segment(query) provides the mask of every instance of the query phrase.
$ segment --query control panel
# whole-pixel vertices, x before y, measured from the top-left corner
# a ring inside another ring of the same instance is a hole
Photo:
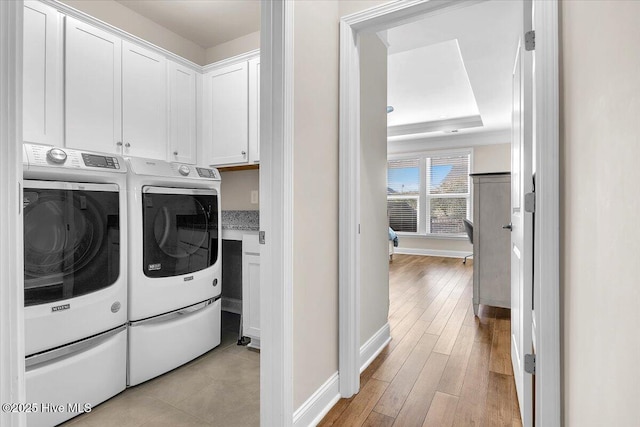
[[[73,149],[23,143],[25,157],[22,163],[28,163],[29,167],[33,166],[40,167],[54,167],[84,169],[105,170],[109,170],[122,173],[127,172],[122,159],[116,156],[108,155],[97,153],[81,152]]]
[[[196,167],[196,170],[199,176],[203,178],[207,178],[216,179],[218,178],[216,171],[213,169],[204,168]]]

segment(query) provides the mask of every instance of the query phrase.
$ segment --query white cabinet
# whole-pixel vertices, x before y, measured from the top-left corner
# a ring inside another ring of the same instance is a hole
[[[168,160],[192,164],[196,164],[196,149],[197,145],[196,124],[197,109],[196,104],[196,87],[197,73],[193,70],[182,66],[169,60],[168,64],[169,84],[169,149]]]
[[[249,146],[249,163],[259,163],[260,147],[260,143],[259,139],[260,133],[260,113],[260,57],[256,57],[248,61],[249,73]]]
[[[122,135],[121,68],[121,41],[118,37],[72,18],[66,16],[65,43],[65,146],[72,148],[118,153]]]
[[[62,136],[63,98],[62,89],[63,85],[62,28],[62,15],[55,9],[36,1],[24,1],[23,48],[23,141],[28,142],[55,145],[63,144]]]
[[[249,135],[248,116],[248,65],[246,60],[239,63],[226,66],[207,72],[204,76],[204,110],[203,114],[204,128],[204,163],[217,166],[246,163],[248,159],[248,139]]]
[[[252,235],[244,234],[242,242],[242,314],[243,336],[251,337],[251,342],[249,346],[255,348],[260,348],[260,247],[257,235],[253,234]]]
[[[165,57],[146,49],[125,41],[123,45],[122,62],[122,99],[123,133],[122,141],[124,145],[123,152],[124,156],[131,156],[158,159],[166,159],[167,147],[167,67]]]
[[[511,299],[510,249],[511,243],[510,231],[502,227],[510,222],[510,201],[511,181],[509,173],[472,174],[474,198],[473,229],[473,297],[474,311],[477,316],[479,304],[509,308]]]

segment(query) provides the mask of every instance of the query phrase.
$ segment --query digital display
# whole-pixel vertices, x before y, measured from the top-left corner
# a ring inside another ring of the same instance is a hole
[[[92,166],[102,167],[106,167],[107,165],[106,157],[102,156],[92,155],[87,155],[85,159],[85,163],[91,163]]]
[[[212,171],[214,170],[203,168],[196,168],[199,176],[201,177],[208,178],[216,178],[215,173]]]
[[[93,167],[106,168],[115,169],[119,169],[119,164],[116,158],[83,153],[82,156],[84,162],[86,166]]]

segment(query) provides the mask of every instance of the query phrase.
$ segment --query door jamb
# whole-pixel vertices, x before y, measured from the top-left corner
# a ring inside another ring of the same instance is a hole
[[[264,1],[261,10],[260,148],[260,227],[265,233],[265,244],[261,246],[260,282],[261,286],[260,311],[261,338],[260,401],[260,425],[290,427],[293,422],[293,262],[292,258],[293,242],[293,36],[293,15],[294,1]]]
[[[561,426],[559,280],[559,143],[558,0],[534,0],[534,28],[536,32],[536,69],[534,84],[536,100],[535,122],[536,178],[536,249],[534,269],[540,295],[535,318],[537,327],[536,425]],[[359,332],[360,290],[359,273],[360,267],[358,227],[359,223],[359,158],[360,148],[359,121],[360,109],[359,33],[377,31],[418,19],[426,14],[470,5],[477,0],[458,2],[442,0],[413,0],[388,3],[343,17],[340,23],[340,101],[339,236],[339,362],[340,394],[348,398],[359,391]]]
[[[22,256],[23,251],[22,194],[22,87],[23,0],[0,2],[0,200],[0,276],[0,403],[19,403],[25,401],[25,364],[23,263]],[[0,411],[0,425],[13,426],[23,426],[27,423],[24,413],[5,411]]]

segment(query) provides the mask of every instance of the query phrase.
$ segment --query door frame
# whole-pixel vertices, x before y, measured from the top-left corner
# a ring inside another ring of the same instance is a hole
[[[22,80],[23,0],[0,2],[0,233],[3,237],[0,241],[0,403],[16,403],[25,401],[25,363],[23,263],[22,256],[23,250],[22,195]],[[23,426],[27,423],[24,413],[12,413],[2,410],[0,414],[0,426]]]
[[[536,411],[536,425],[561,426],[560,363],[559,270],[559,110],[558,65],[559,61],[558,0],[534,0],[534,26],[536,37],[534,89],[537,102],[535,114],[536,190],[537,197],[535,226],[536,232],[534,261],[535,285],[538,290],[535,318],[538,339],[536,345],[537,370],[535,391]],[[358,228],[360,215],[359,195],[360,110],[359,35],[366,32],[374,32],[416,20],[427,14],[469,6],[479,0],[454,1],[440,0],[411,0],[388,3],[343,17],[340,23],[340,41],[339,220],[339,372],[341,397],[349,397],[359,391],[360,265]]]
[[[293,207],[293,78],[293,15],[294,1],[264,1],[261,6],[261,34],[260,121],[260,228],[265,234],[265,244],[261,245],[260,258],[260,300],[261,349],[260,362],[260,425],[290,427],[293,423]]]

